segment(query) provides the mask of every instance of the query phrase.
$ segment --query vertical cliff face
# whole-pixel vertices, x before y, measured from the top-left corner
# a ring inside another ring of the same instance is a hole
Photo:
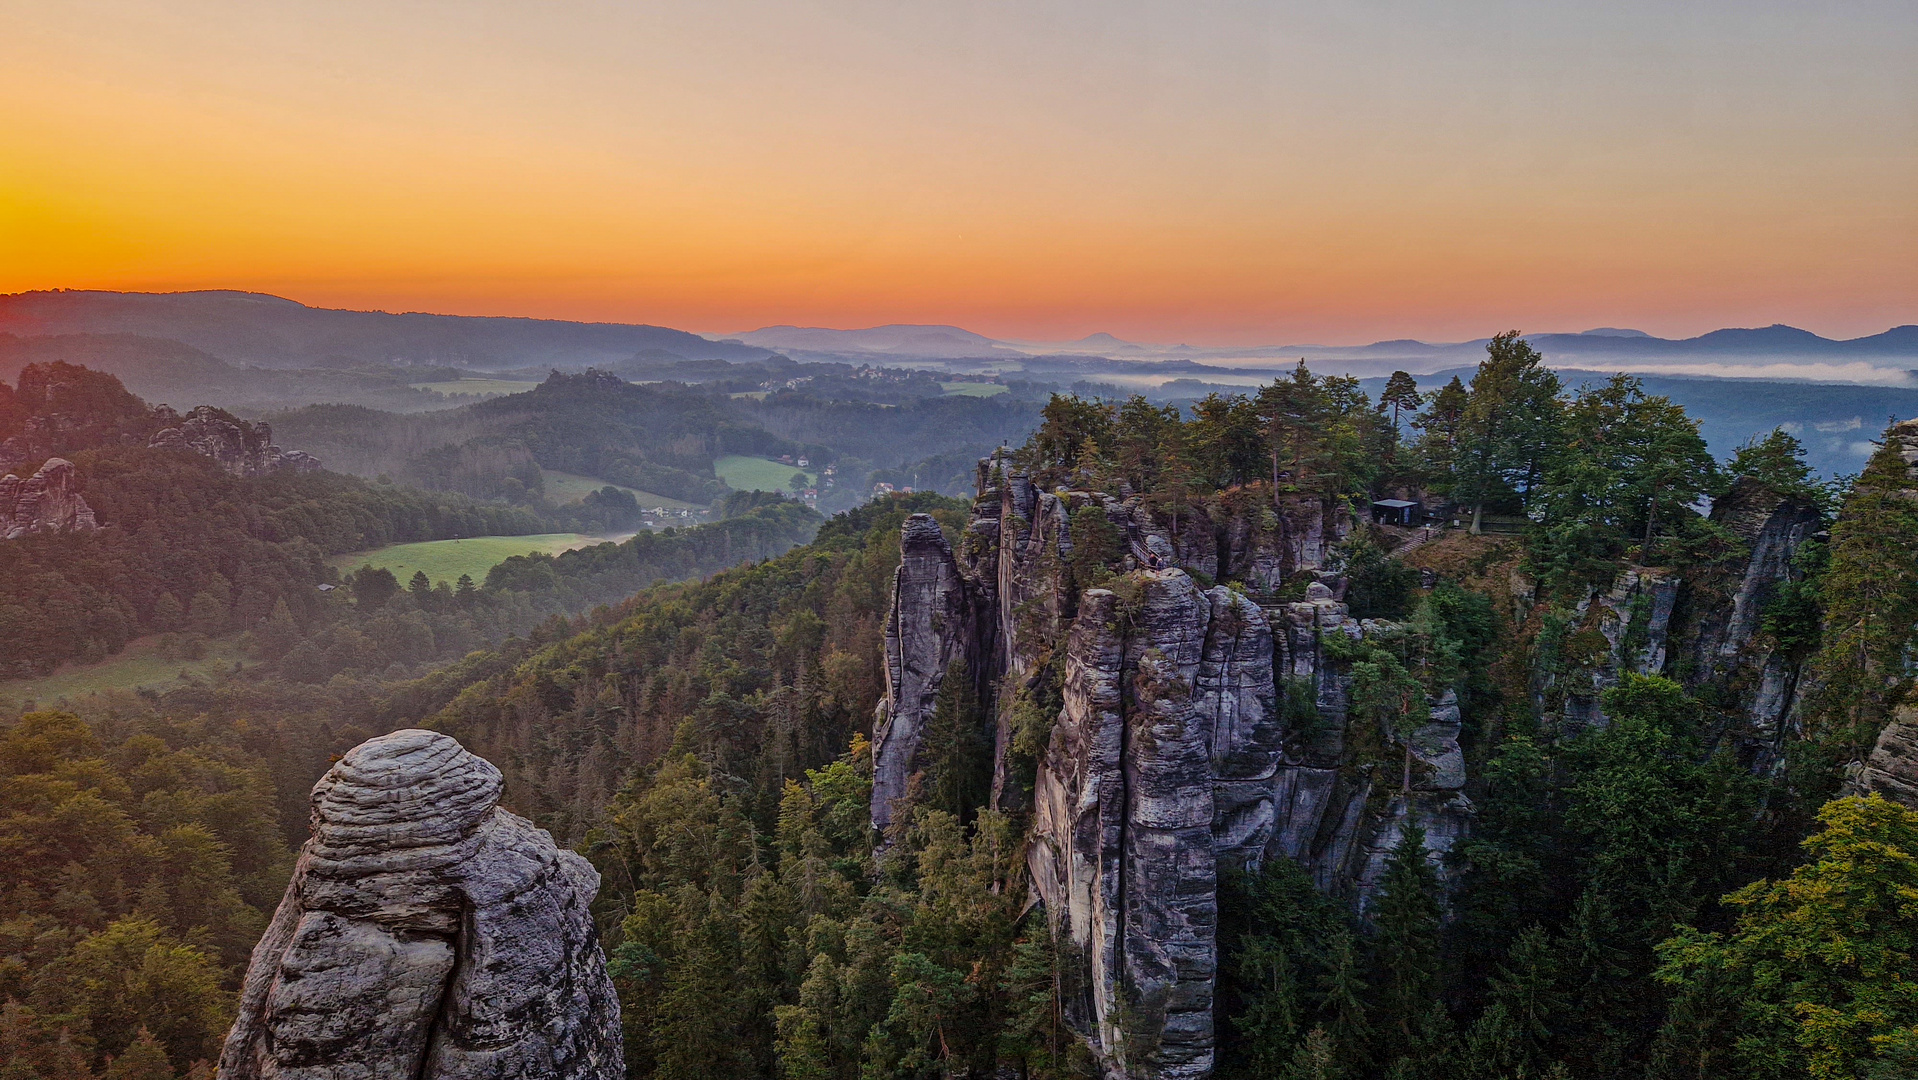
[[[221,1077],[320,1080],[461,1080],[516,1076],[615,1080],[624,1076],[618,1005],[587,908],[598,888],[598,876],[584,858],[556,847],[545,831],[498,807],[499,772],[443,734],[407,729],[368,741],[345,755],[313,789],[313,832],[266,935],[255,949],[218,1071]]]
[[[1724,527],[1744,546],[1744,554],[1729,563],[1709,565],[1683,575],[1661,568],[1624,566],[1608,589],[1579,602],[1554,652],[1554,661],[1536,675],[1534,701],[1542,716],[1569,731],[1605,723],[1599,696],[1625,673],[1662,675],[1678,679],[1694,691],[1710,685],[1740,721],[1729,734],[1759,769],[1771,767],[1786,733],[1787,716],[1798,694],[1800,659],[1774,653],[1759,634],[1765,608],[1795,573],[1794,556],[1822,527],[1818,508],[1806,500],[1781,494],[1750,478],[1741,478],[1713,505],[1711,520]]]
[[[1139,500],[1086,491],[1041,491],[992,460],[980,467],[981,493],[955,553],[932,519],[917,515],[905,525],[886,646],[890,689],[876,726],[873,824],[890,827],[921,768],[922,736],[942,679],[961,657],[996,700],[995,807],[1029,815],[1029,883],[1073,966],[1065,1014],[1113,1076],[1200,1078],[1213,1069],[1219,870],[1288,857],[1308,867],[1323,888],[1365,904],[1403,828],[1423,824],[1434,859],[1464,834],[1469,819],[1456,703],[1441,701],[1410,747],[1420,765],[1407,792],[1396,764],[1376,781],[1352,748],[1388,741],[1390,735],[1348,732],[1349,677],[1327,652],[1327,639],[1389,632],[1389,625],[1356,622],[1325,584],[1311,580],[1303,602],[1259,604],[1281,584],[1312,573],[1338,522],[1318,505],[1224,505],[1217,519],[1159,520]],[[1197,583],[1222,571],[1239,589]]]
[[[1798,694],[1802,660],[1761,647],[1759,633],[1765,608],[1796,572],[1792,561],[1801,547],[1822,528],[1819,509],[1806,500],[1778,493],[1749,478],[1741,478],[1713,505],[1712,520],[1726,527],[1746,545],[1749,553],[1726,580],[1689,582],[1677,635],[1686,645],[1679,673],[1690,686],[1714,685],[1726,691],[1743,718],[1744,730],[1736,734],[1759,768],[1767,768],[1776,760],[1788,731],[1788,714]]]
[[[1228,688],[1248,690],[1226,657],[1243,601],[1222,587],[1207,598],[1182,570],[1140,571],[1127,582],[1128,599],[1104,588],[1087,591],[1070,633],[1065,698],[1038,776],[1029,867],[1055,932],[1068,938],[1087,966],[1087,998],[1067,1006],[1112,1062],[1133,1075],[1206,1076],[1212,1066],[1217,854],[1214,843],[1213,756],[1217,721],[1232,705]],[[1270,696],[1269,659],[1263,692]]]
[[[0,539],[12,540],[32,533],[73,531],[82,532],[98,528],[95,515],[79,490],[75,468],[71,462],[58,457],[48,459],[34,475],[24,480],[12,474],[0,476]]]
[[[1623,568],[1607,591],[1590,596],[1576,605],[1555,669],[1542,674],[1535,689],[1540,712],[1569,731],[1605,724],[1599,696],[1627,674],[1664,674],[1670,655],[1672,621],[1683,583],[1678,576],[1662,569],[1632,566]],[[1550,705],[1559,702],[1555,715]]]

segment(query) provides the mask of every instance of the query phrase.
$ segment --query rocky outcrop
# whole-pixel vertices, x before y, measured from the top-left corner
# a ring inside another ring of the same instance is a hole
[[[1907,705],[1896,710],[1892,719],[1881,732],[1869,757],[1848,779],[1847,794],[1862,795],[1876,793],[1913,809],[1918,809],[1918,707]]]
[[[1625,566],[1606,592],[1593,594],[1577,605],[1560,652],[1557,669],[1546,674],[1538,692],[1541,713],[1551,720],[1554,715],[1568,732],[1606,723],[1600,704],[1601,693],[1619,682],[1623,674],[1662,674],[1666,669],[1670,647],[1672,618],[1684,582],[1676,575],[1660,568]]]
[[[151,437],[148,445],[154,448],[183,450],[213,459],[222,469],[235,476],[250,477],[283,471],[296,473],[314,471],[321,467],[318,459],[302,451],[286,451],[273,444],[270,426],[264,422],[250,423],[211,406],[198,406],[181,418],[163,405],[155,409],[155,418],[168,425]]]
[[[1734,734],[1761,772],[1776,761],[1789,728],[1788,714],[1798,695],[1803,658],[1780,654],[1764,645],[1759,635],[1763,613],[1780,589],[1799,572],[1793,562],[1800,548],[1824,526],[1819,509],[1806,499],[1783,494],[1745,476],[1714,502],[1710,518],[1733,533],[1747,548],[1746,557],[1727,574],[1707,570],[1687,582],[1674,637],[1685,644],[1675,671],[1691,688],[1712,684],[1743,718],[1743,730]]]
[[[251,960],[218,1072],[225,1079],[351,1080],[561,1077],[597,1080],[624,1078],[619,1011],[588,909],[600,880],[584,857],[558,848],[547,833],[499,807],[500,772],[443,734],[406,729],[361,744],[342,758],[313,789],[312,830],[285,896]]]
[[[49,458],[31,478],[23,480],[11,473],[0,478],[0,538],[12,540],[32,533],[92,531],[98,527],[95,515],[79,490],[75,466],[63,458]]]
[[[914,514],[905,522],[885,636],[888,693],[880,705],[873,743],[874,785],[872,800],[874,826],[883,832],[891,826],[894,806],[908,794],[912,778],[919,770],[923,735],[949,671],[975,680],[986,673],[985,658],[990,652],[990,626],[982,625],[980,589],[975,580],[963,573],[938,523],[927,514]]]
[[[917,514],[905,524],[886,643],[889,689],[876,724],[873,822],[890,828],[922,769],[921,736],[947,673],[962,659],[996,720],[993,807],[1032,815],[1026,859],[1031,888],[1073,968],[1062,1007],[1110,1077],[1202,1078],[1213,1069],[1218,874],[1284,857],[1298,861],[1328,890],[1364,907],[1402,830],[1416,821],[1435,860],[1464,835],[1469,819],[1457,703],[1447,698],[1410,741],[1417,767],[1407,791],[1392,735],[1348,732],[1349,678],[1327,641],[1397,632],[1390,624],[1357,622],[1314,573],[1340,522],[1315,500],[1274,505],[1262,489],[1221,497],[1213,515],[1162,520],[1139,498],[1076,490],[1043,491],[999,458],[981,463],[979,497],[955,551],[933,520]],[[1307,580],[1305,600],[1280,604],[1273,593],[1298,577]],[[1358,761],[1359,746],[1393,746],[1390,763]]]

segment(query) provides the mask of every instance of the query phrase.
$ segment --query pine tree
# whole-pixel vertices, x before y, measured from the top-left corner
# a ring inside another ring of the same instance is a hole
[[[1337,1080],[1343,1074],[1333,1047],[1333,1041],[1322,1027],[1314,1027],[1305,1035],[1282,1072],[1277,1074],[1282,1080]]]
[[[1521,506],[1529,502],[1547,463],[1556,451],[1563,412],[1560,381],[1516,330],[1496,335],[1487,346],[1488,358],[1479,365],[1458,423],[1457,497],[1474,508],[1474,528],[1485,505],[1514,498]]]
[[[1534,924],[1520,933],[1507,958],[1489,982],[1490,1003],[1466,1035],[1466,1061],[1472,1075],[1490,1080],[1511,1076],[1540,1076],[1549,1062],[1555,1026],[1563,1017],[1567,1006],[1559,987],[1559,975],[1554,946],[1544,929]]]
[[[1327,947],[1328,976],[1319,1011],[1328,1018],[1327,1032],[1340,1060],[1360,1069],[1373,1058],[1372,1024],[1366,1004],[1370,989],[1364,978],[1357,940],[1349,930],[1341,929],[1330,937]]]
[[[1454,376],[1446,385],[1423,396],[1425,408],[1411,423],[1421,433],[1417,447],[1419,461],[1430,482],[1440,491],[1449,493],[1455,490],[1458,443],[1462,418],[1468,399],[1468,392],[1458,377]]]
[[[1874,741],[1893,707],[1909,687],[1904,660],[1918,617],[1918,505],[1905,494],[1914,484],[1900,453],[1901,441],[1889,433],[1853,486],[1831,530],[1830,564],[1821,586],[1826,615],[1820,650],[1814,663],[1818,689],[1811,700],[1809,735],[1846,753],[1859,754]]]
[[[176,1074],[169,1061],[165,1050],[143,1026],[135,1041],[120,1055],[112,1059],[103,1075],[103,1080],[174,1080]]]
[[[755,1064],[743,1022],[745,999],[740,979],[738,923],[725,903],[716,897],[693,899],[705,911],[694,914],[692,925],[681,931],[683,951],[670,966],[651,1035],[658,1054],[657,1076],[664,1080],[709,1080],[714,1076],[752,1076]]]
[[[1368,911],[1375,928],[1373,945],[1377,1014],[1375,1025],[1382,1060],[1391,1065],[1428,1058],[1441,1044],[1448,1023],[1439,994],[1441,914],[1438,877],[1425,851],[1424,828],[1408,821],[1388,861],[1376,898]]]
[[[1918,812],[1876,796],[1831,801],[1818,814],[1822,829],[1803,843],[1809,859],[1783,881],[1757,881],[1724,899],[1738,913],[1737,926],[1728,936],[1685,927],[1658,948],[1664,962],[1658,977],[1682,991],[1710,987],[1730,1003],[1734,1019],[1716,1032],[1732,1039],[1729,1048],[1704,1040],[1690,1048],[1692,1057],[1729,1063],[1740,1075],[1765,1078],[1808,1075],[1821,1080],[1913,1075],[1902,1070],[1918,1046],[1918,933]]]
[[[1401,412],[1409,413],[1418,408],[1423,401],[1416,379],[1404,371],[1393,371],[1379,397],[1379,407],[1382,411],[1388,407],[1392,410],[1389,429],[1395,441],[1401,425]]]
[[[927,806],[946,811],[961,820],[969,820],[974,811],[985,804],[990,793],[991,730],[981,708],[968,666],[962,656],[951,663],[935,698],[935,706],[922,737],[922,752],[927,762],[927,776],[924,791]]]

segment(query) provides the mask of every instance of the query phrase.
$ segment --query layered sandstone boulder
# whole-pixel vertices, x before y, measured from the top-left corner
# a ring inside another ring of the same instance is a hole
[[[593,1080],[624,1078],[619,1010],[588,908],[600,881],[585,858],[557,847],[546,832],[498,806],[501,773],[448,736],[423,730],[403,730],[365,742],[345,755],[313,789],[312,830],[280,907],[253,956],[218,1071],[224,1079],[379,1080],[396,1077],[448,1080],[554,1077]]]

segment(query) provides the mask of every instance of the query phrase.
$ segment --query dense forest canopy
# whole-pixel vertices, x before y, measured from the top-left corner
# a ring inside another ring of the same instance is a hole
[[[1626,375],[1570,393],[1518,334],[1495,337],[1475,375],[1422,393],[1408,375],[1370,398],[1354,380],[1299,370],[1249,394],[1213,394],[1186,408],[1055,395],[1027,439],[988,468],[1021,470],[1039,485],[1135,497],[1175,534],[1203,535],[1248,507],[1271,509],[1275,529],[1300,507],[1351,527],[1328,560],[1354,613],[1390,622],[1338,655],[1392,788],[1412,783],[1406,723],[1447,693],[1460,701],[1474,815],[1470,837],[1440,869],[1408,830],[1364,914],[1282,858],[1222,886],[1218,1075],[1306,1078],[1908,1077],[1918,1071],[1918,809],[1840,788],[1907,696],[1918,590],[1918,536],[1906,464],[1890,439],[1853,486],[1818,483],[1792,434],[1778,430],[1715,462],[1686,411]],[[517,559],[453,590],[362,573],[327,600],[291,599],[269,547],[317,561],[341,525],[300,511],[317,499],[365,507],[358,527],[430,528],[431,514],[337,477],[249,490],[167,457],[183,497],[226,533],[168,539],[204,572],[54,537],[27,545],[45,582],[113,581],[84,567],[123,567],[128,634],[169,596],[189,624],[202,593],[227,596],[202,617],[255,618],[263,675],[25,714],[0,729],[0,845],[22,869],[0,893],[0,1049],[20,1077],[181,1076],[213,1055],[244,955],[286,877],[308,787],[330,757],[369,734],[415,724],[449,732],[505,773],[508,803],[592,858],[605,878],[596,911],[623,1007],[631,1076],[828,1078],[1087,1075],[1092,1061],[1060,1008],[1073,965],[1028,906],[1022,852],[1026,813],[989,806],[990,722],[969,678],[944,681],[915,798],[882,838],[871,832],[872,715],[885,690],[882,644],[905,517],[924,511],[963,544],[968,504],[931,494],[879,499],[824,522],[787,500],[742,500],[725,522],[560,555]],[[1722,607],[1751,544],[1705,503],[1754,499],[1800,507],[1811,527],[1758,614],[1753,639],[1803,688],[1787,734],[1762,746],[1740,727],[1742,685],[1675,653],[1658,672],[1618,671],[1599,694],[1603,723],[1575,722],[1567,696],[1617,649],[1592,620],[1619,583],[1664,575]],[[1365,521],[1381,497],[1415,504],[1461,526],[1413,555],[1417,533]],[[1098,522],[1075,520],[1074,586],[1113,582]],[[112,470],[144,452],[98,451],[100,494],[137,519],[139,495],[110,495]],[[806,446],[810,423],[858,423],[857,410],[822,409],[778,436]],[[1041,740],[1057,699],[1033,699],[1017,737]],[[76,612],[118,611],[121,588],[64,600]],[[567,432],[528,421],[540,453],[570,453]]]

